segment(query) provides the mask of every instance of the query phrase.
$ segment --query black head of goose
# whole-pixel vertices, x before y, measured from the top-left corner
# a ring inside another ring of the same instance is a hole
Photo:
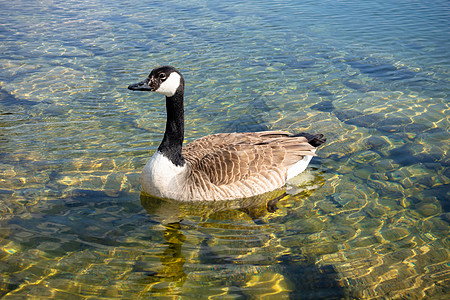
[[[316,148],[325,142],[322,134],[310,134],[306,133],[294,134],[282,131],[273,131],[234,133],[221,133],[202,137],[182,147],[184,136],[184,79],[180,72],[171,66],[164,66],[153,69],[146,79],[138,83],[130,85],[127,89],[142,91],[150,91],[163,94],[166,98],[167,121],[164,137],[158,149],[144,167],[141,177],[143,191],[155,197],[186,201],[221,200],[228,200],[253,197],[283,187],[287,181],[304,171],[315,154]]]

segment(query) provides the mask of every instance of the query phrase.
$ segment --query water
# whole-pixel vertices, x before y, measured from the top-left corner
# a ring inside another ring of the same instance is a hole
[[[149,1],[102,1],[0,1],[0,294],[6,299],[29,297],[46,298],[193,298],[338,299],[342,298],[445,299],[449,292],[449,138],[449,40],[450,7],[447,1]],[[156,200],[140,195],[139,172],[162,138],[165,119],[163,99],[159,95],[129,92],[125,87],[145,77],[153,67],[165,64],[175,65],[186,77],[186,139],[190,140],[216,132],[276,129],[325,133],[328,140],[307,172],[288,188],[293,195],[281,199],[276,209],[265,200],[208,204],[183,204]]]

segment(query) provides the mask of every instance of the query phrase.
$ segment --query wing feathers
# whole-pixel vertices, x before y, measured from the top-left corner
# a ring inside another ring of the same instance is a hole
[[[313,151],[314,147],[309,144],[307,138],[303,136],[294,136],[287,132],[279,131],[270,131],[266,132],[218,134],[207,136],[194,141],[183,148],[183,155],[190,168],[190,173],[187,192],[191,197],[200,198],[222,199],[252,196],[279,188],[285,184],[288,168],[300,160],[306,155],[316,156]]]

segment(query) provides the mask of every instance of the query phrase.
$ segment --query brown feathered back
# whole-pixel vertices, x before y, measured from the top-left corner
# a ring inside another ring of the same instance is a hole
[[[305,137],[292,135],[288,132],[278,131],[266,131],[264,132],[236,133],[223,133],[211,135],[197,139],[184,147],[182,152],[189,169],[186,179],[184,192],[187,200],[221,200],[251,197],[285,186],[288,169],[300,160],[306,155],[315,156],[313,151],[314,147],[310,145]]]

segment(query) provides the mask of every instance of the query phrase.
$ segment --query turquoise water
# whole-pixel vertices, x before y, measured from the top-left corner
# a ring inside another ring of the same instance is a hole
[[[450,6],[448,1],[148,1],[0,1],[0,295],[6,299],[37,298],[91,298],[276,299],[445,299],[449,293],[449,132]],[[186,81],[186,137],[188,141],[210,133],[274,129],[323,133],[328,138],[308,172],[287,187],[291,195],[279,201],[277,210],[267,210],[267,199],[209,204],[182,204],[148,198],[140,194],[139,177],[142,168],[162,138],[165,120],[164,101],[159,94],[131,93],[125,87],[145,77],[154,66],[172,64],[184,74]]]

